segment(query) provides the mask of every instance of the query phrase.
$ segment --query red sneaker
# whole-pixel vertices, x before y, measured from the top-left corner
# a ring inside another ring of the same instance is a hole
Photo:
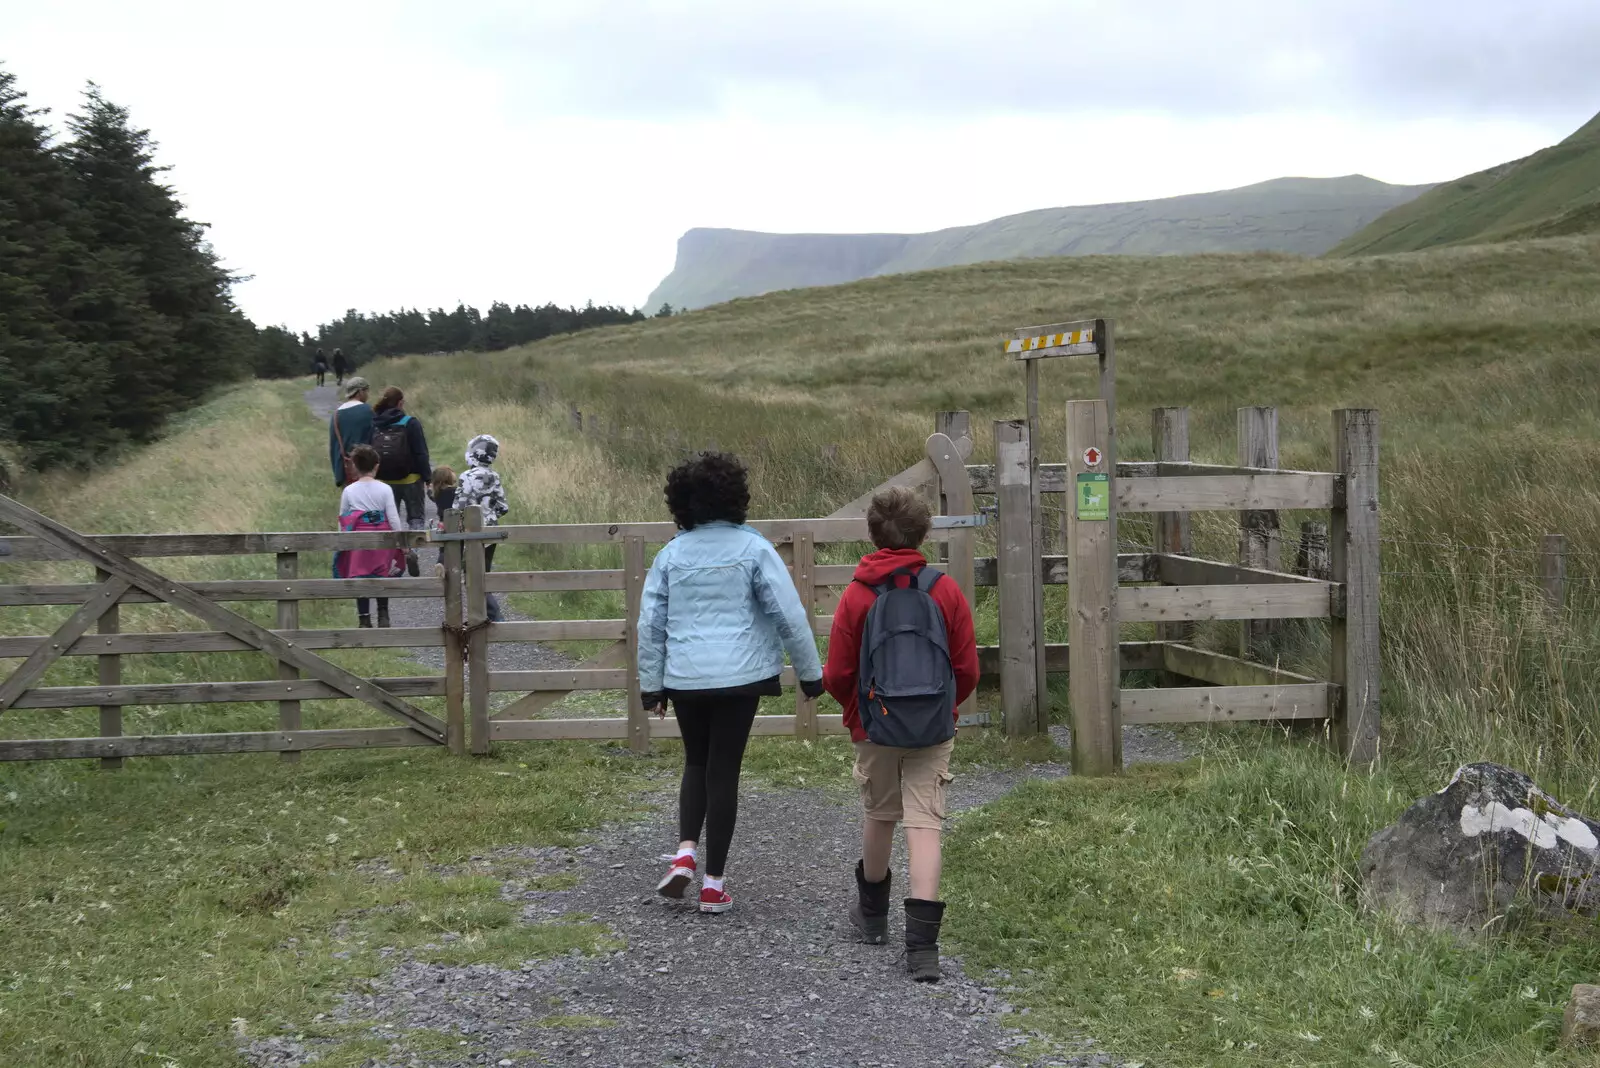
[[[703,888],[700,893],[699,904],[700,911],[704,913],[720,914],[729,911],[733,906],[733,900],[725,891]]]
[[[683,856],[674,859],[665,877],[658,883],[657,892],[662,896],[680,900],[684,895],[685,890],[696,875],[696,862],[694,856]]]

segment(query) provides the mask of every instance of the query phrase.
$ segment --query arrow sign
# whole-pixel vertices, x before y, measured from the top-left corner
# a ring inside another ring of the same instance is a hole
[[[1092,446],[1085,449],[1083,453],[1083,460],[1086,467],[1093,468],[1098,467],[1101,463],[1103,459],[1103,454],[1101,449]]]

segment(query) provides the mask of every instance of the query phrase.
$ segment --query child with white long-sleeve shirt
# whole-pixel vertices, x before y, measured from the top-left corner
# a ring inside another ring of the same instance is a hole
[[[339,510],[342,529],[349,529],[344,518],[353,514],[381,513],[385,518],[387,530],[399,531],[407,528],[402,524],[392,488],[375,477],[380,463],[377,452],[369,445],[359,445],[352,450],[350,456],[359,475],[359,479],[346,485],[342,491]],[[358,625],[362,627],[372,627],[368,598],[356,598]],[[378,627],[390,627],[388,598],[379,597],[377,601]],[[352,559],[365,551],[358,550],[348,554]],[[357,565],[357,570],[366,570],[362,565]],[[378,528],[364,525],[367,530]]]

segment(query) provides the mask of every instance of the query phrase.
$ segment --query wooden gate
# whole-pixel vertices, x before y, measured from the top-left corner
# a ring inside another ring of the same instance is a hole
[[[98,707],[101,715],[100,737],[0,740],[0,760],[97,757],[114,762],[128,756],[281,751],[289,759],[306,749],[444,744],[446,724],[405,699],[439,692],[429,679],[363,679],[310,650],[392,643],[394,631],[298,631],[299,602],[306,599],[440,595],[438,579],[298,579],[297,553],[319,549],[396,547],[423,534],[289,534],[85,536],[11,499],[0,496],[0,518],[32,537],[4,539],[9,560],[70,560],[93,563],[99,580],[93,584],[0,586],[0,606],[80,605],[51,635],[0,639],[0,655],[27,657],[0,685],[0,710]],[[121,708],[130,705],[275,701],[279,703],[280,731],[140,736],[121,735]],[[120,659],[124,654],[256,650],[278,660],[278,680],[122,685]],[[280,579],[185,583],[144,565],[134,558],[245,554],[276,553]],[[300,730],[301,701],[341,698],[359,701],[396,720],[401,726]],[[202,632],[120,634],[119,604],[165,602],[216,629]],[[39,679],[61,656],[97,656],[101,683],[95,686],[38,686]],[[277,600],[279,630],[267,629],[218,602]],[[441,643],[436,630],[428,642]]]

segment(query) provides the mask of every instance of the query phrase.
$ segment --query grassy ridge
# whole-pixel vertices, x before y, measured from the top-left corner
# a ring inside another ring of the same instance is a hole
[[[1440,246],[1594,232],[1600,228],[1600,119],[1600,115],[1560,143],[1530,155],[1435,187],[1413,201],[1394,208],[1332,249],[1335,256],[1366,255],[1414,251]]]

